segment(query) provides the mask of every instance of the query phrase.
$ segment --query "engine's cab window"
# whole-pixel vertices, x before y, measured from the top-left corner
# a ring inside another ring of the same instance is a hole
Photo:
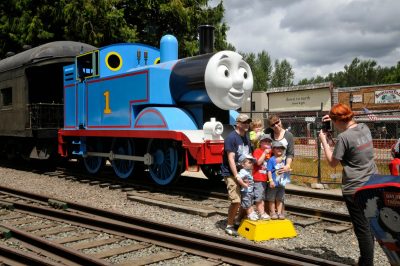
[[[77,76],[77,80],[81,80],[93,77],[99,75],[99,61],[98,50],[77,56],[76,61]]]

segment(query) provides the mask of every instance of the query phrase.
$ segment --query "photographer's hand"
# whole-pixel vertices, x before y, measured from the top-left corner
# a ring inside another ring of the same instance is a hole
[[[324,141],[327,145],[327,132],[323,131],[325,130],[320,130],[319,137],[320,140],[323,145],[324,145]]]
[[[322,122],[324,122],[331,121],[331,117],[330,119],[329,115],[326,115],[322,117]]]
[[[328,143],[327,134],[329,134],[328,132],[324,132],[322,129],[319,134],[319,138],[321,141],[321,142],[325,156],[328,162],[331,167],[335,167],[341,162],[334,157],[333,158],[333,153]]]

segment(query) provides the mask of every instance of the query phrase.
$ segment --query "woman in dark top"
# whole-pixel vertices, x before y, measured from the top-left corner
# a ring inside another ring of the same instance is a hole
[[[323,116],[323,121],[327,121],[331,120],[335,128],[341,132],[337,137],[336,143],[333,152],[329,146],[327,133],[323,130],[320,131],[319,135],[327,161],[331,167],[336,167],[339,163],[343,166],[342,177],[342,191],[358,242],[360,251],[360,257],[357,265],[373,265],[374,249],[374,239],[368,221],[364,215],[364,211],[354,202],[354,195],[357,189],[369,180],[370,176],[378,172],[374,159],[374,151],[371,133],[367,125],[362,123],[358,123],[353,119],[354,114],[348,106],[343,104],[336,104],[331,109],[329,115]]]
[[[268,119],[269,127],[265,131],[266,134],[270,134],[273,140],[281,142],[285,147],[286,155],[285,153],[286,159],[286,165],[282,168],[281,172],[286,172],[291,171],[291,164],[293,160],[294,156],[294,141],[293,134],[283,128],[282,123],[280,119],[277,115],[271,115]]]

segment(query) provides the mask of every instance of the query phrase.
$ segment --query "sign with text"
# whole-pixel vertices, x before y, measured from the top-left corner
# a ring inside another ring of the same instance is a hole
[[[317,111],[321,110],[321,102],[322,104],[322,111],[329,111],[331,107],[331,96],[329,88],[324,88],[322,89],[307,90],[297,91],[293,91],[274,93],[268,93],[269,109],[270,112],[283,112],[304,111],[308,111],[313,110]]]
[[[399,103],[400,101],[400,89],[389,89],[387,90],[375,91],[375,103],[379,104],[392,103]]]
[[[359,95],[353,95],[353,103],[362,103],[363,99],[363,95],[361,94],[357,94]]]

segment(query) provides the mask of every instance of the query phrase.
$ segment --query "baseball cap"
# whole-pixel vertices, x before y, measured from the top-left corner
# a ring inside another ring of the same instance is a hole
[[[273,140],[270,134],[264,134],[262,135],[261,135],[259,140],[260,142],[264,140],[268,140],[272,142]]]
[[[239,156],[238,161],[240,163],[241,163],[246,159],[248,159],[252,161],[253,162],[257,161],[256,160],[254,157],[249,154],[243,154]]]
[[[279,141],[273,141],[272,144],[272,148],[281,147],[285,149],[285,146]]]
[[[240,115],[236,118],[236,122],[243,122],[241,123],[245,122],[249,122],[253,121],[249,118],[249,116],[245,114],[238,114]]]

